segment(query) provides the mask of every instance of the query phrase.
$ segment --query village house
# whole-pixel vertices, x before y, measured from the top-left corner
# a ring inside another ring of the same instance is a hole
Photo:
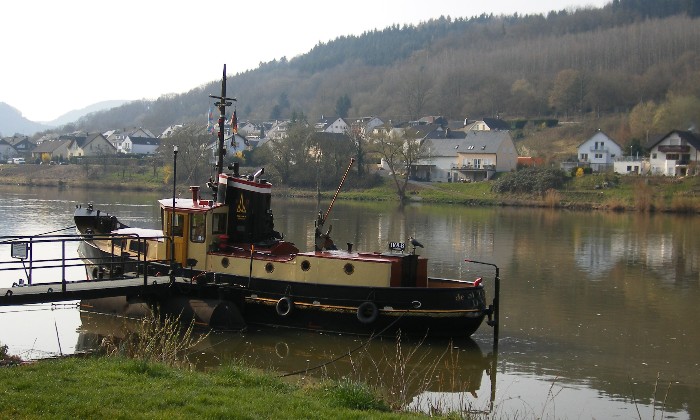
[[[182,124],[175,124],[177,125],[172,125],[168,127],[163,131],[159,137],[160,138],[167,138],[171,136],[179,129],[184,127],[184,125]]]
[[[60,140],[46,141],[34,148],[31,152],[31,156],[33,160],[38,160],[39,162],[60,161],[67,160],[70,156],[69,147],[73,140],[71,139],[58,139]]]
[[[246,121],[238,124],[238,133],[239,133],[247,138],[260,138],[261,133],[264,131],[261,126],[257,126],[249,121]]]
[[[650,173],[650,164],[648,158],[636,156],[623,156],[614,162],[613,167],[614,172],[623,175],[637,175]]]
[[[650,150],[650,171],[651,175],[684,176],[697,173],[697,163],[700,157],[700,136],[690,131],[671,130],[668,134],[664,135],[653,141],[648,146]]]
[[[322,132],[333,133],[337,133],[342,134],[350,132],[350,126],[344,118],[336,117],[326,117],[322,116],[319,120],[315,125],[316,131]]]
[[[4,140],[14,148],[18,155],[28,157],[30,152],[34,149],[37,145],[33,142],[26,136],[15,136],[3,138]]]
[[[593,172],[601,172],[612,171],[614,162],[620,158],[623,154],[622,147],[605,133],[599,130],[591,137],[579,145],[577,151],[579,166],[589,166]]]
[[[9,159],[18,156],[18,154],[14,147],[10,143],[4,139],[0,139],[0,163],[5,163]]]
[[[287,131],[289,127],[291,121],[275,121],[272,125],[266,132],[266,138],[270,140],[282,139],[287,137]]]
[[[351,123],[351,132],[352,132],[363,137],[369,136],[373,131],[376,127],[383,126],[384,122],[380,118],[373,116],[357,118],[355,121]]]
[[[509,172],[515,170],[517,165],[517,152],[513,141],[508,131],[470,131],[466,133],[444,130],[446,137],[426,139],[424,145],[425,157],[419,160],[411,169],[411,176],[415,179],[427,181],[442,182],[480,181],[490,179],[496,172]]]
[[[494,118],[486,117],[481,120],[473,121],[469,121],[469,119],[465,117],[464,123],[465,131],[507,131],[511,129],[510,124],[507,122],[499,118]]]
[[[107,131],[101,134],[108,140],[117,151],[121,153],[130,153],[123,150],[123,144],[126,139],[130,136],[135,137],[152,138],[156,138],[151,132],[150,130],[142,128],[136,128],[129,131],[119,130],[119,129]]]
[[[160,145],[160,139],[148,137],[140,137],[129,135],[122,143],[120,152],[125,154],[148,155],[156,154],[156,151]]]
[[[107,139],[102,133],[95,133],[93,134],[88,134],[85,136],[61,136],[60,140],[70,140],[68,148],[68,157],[97,156],[116,154],[118,150]]]

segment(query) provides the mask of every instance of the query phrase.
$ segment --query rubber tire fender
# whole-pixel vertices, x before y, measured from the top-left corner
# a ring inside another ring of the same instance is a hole
[[[377,318],[379,314],[378,308],[375,303],[370,301],[366,301],[359,305],[357,309],[357,317],[360,322],[364,324],[370,324],[374,322]]]
[[[284,296],[278,300],[275,306],[276,311],[278,315],[282,317],[286,317],[290,315],[293,311],[294,307],[294,303],[290,297]]]

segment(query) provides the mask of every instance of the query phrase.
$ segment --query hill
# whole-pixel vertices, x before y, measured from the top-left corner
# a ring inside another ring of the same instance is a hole
[[[350,100],[349,117],[376,115],[395,121],[411,120],[424,115],[443,115],[453,120],[497,115],[508,120],[550,117],[565,121],[592,121],[624,143],[650,132],[663,132],[669,126],[685,128],[700,118],[694,110],[700,98],[700,0],[615,0],[602,8],[553,11],[546,15],[502,16],[484,15],[467,18],[443,17],[416,25],[394,26],[319,44],[303,56],[262,63],[257,69],[238,73],[228,78],[229,93],[238,98],[238,118],[257,121],[290,117],[294,113],[302,112],[314,119],[321,115],[337,114],[336,105],[346,94]],[[91,131],[116,127],[143,126],[157,132],[172,124],[196,121],[204,123],[211,102],[207,95],[218,91],[218,80],[185,93],[164,96],[154,101],[136,101],[82,118],[75,128]],[[630,117],[641,105],[647,108],[637,110],[639,121],[633,127]],[[222,62],[235,62],[235,56],[223,56]]]
[[[73,110],[66,113],[51,121],[45,122],[45,124],[55,127],[61,126],[70,123],[74,122],[85,116],[95,112],[108,110],[123,105],[129,101],[123,100],[109,100],[107,101],[102,101],[88,106],[81,109]]]
[[[71,111],[51,121],[43,122],[37,122],[29,120],[22,115],[20,111],[9,105],[0,101],[0,135],[5,136],[10,136],[16,134],[33,135],[37,132],[47,130],[74,122],[85,116],[96,112],[110,109],[124,104],[128,102],[124,100],[111,100],[97,103],[81,109]]]
[[[15,134],[20,134],[31,135],[38,131],[49,129],[50,127],[24,118],[20,111],[9,105],[3,102],[0,102],[0,136],[11,136]]]

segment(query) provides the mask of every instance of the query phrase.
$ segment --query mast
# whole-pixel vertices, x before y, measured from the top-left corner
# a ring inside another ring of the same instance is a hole
[[[219,128],[217,153],[216,178],[214,179],[218,180],[218,176],[223,172],[223,160],[225,152],[224,142],[225,134],[224,132],[226,107],[232,105],[233,101],[237,101],[237,98],[230,98],[226,97],[226,64],[224,64],[223,71],[221,89],[221,96],[211,95],[208,96],[220,100],[214,104],[219,108],[220,115],[218,121]]]

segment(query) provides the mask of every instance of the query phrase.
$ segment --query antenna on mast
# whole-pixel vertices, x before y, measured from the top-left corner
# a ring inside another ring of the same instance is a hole
[[[219,99],[215,104],[219,109],[220,115],[218,121],[219,128],[217,153],[216,178],[218,181],[218,177],[223,171],[223,158],[225,153],[224,140],[225,115],[227,106],[231,106],[233,102],[238,100],[235,98],[230,98],[226,96],[226,64],[224,64],[223,71],[221,89],[221,96],[209,95],[210,98]]]

